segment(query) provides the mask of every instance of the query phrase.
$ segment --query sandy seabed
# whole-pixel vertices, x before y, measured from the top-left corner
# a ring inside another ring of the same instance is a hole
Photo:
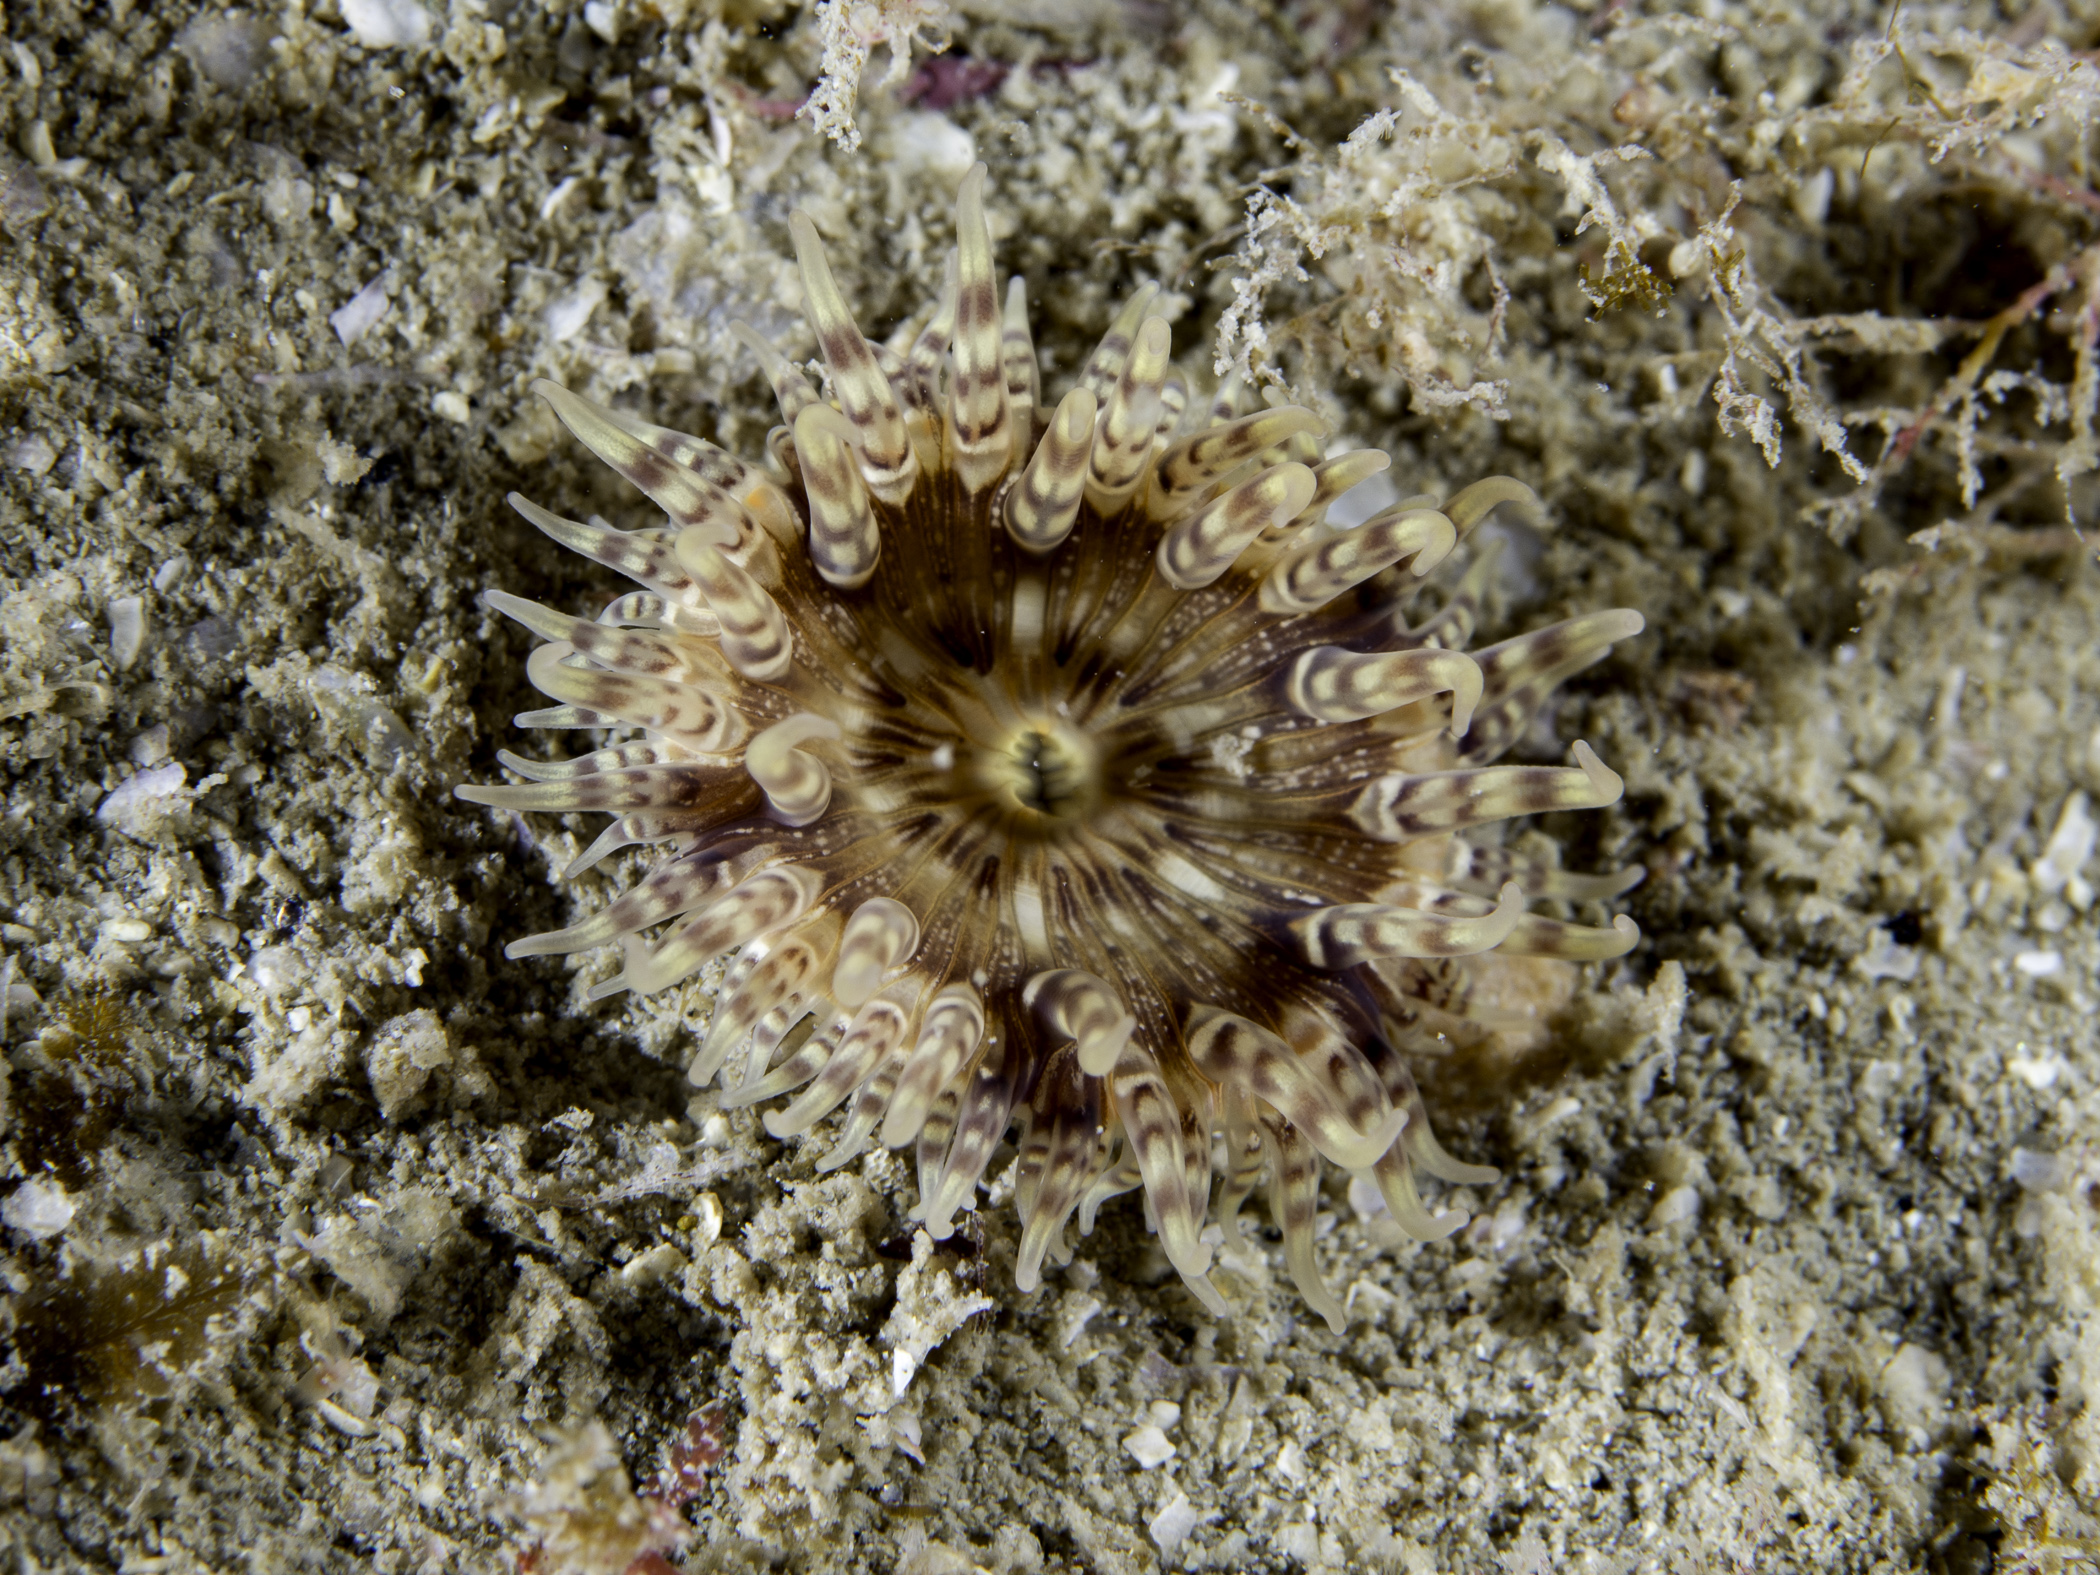
[[[2056,1571],[2100,1564],[2100,1100],[2092,793],[2100,789],[2100,586],[2075,523],[2094,518],[2100,208],[2090,183],[2100,17],[2083,6],[1557,7],[994,1],[958,5],[335,0],[278,9],[9,2],[0,23],[0,762],[0,995],[6,1180],[0,1182],[0,1553],[18,1570],[755,1571]],[[1447,1146],[1505,1176],[1440,1196],[1476,1217],[1449,1242],[1401,1243],[1370,1197],[1330,1185],[1319,1261],[1352,1314],[1341,1337],[1307,1314],[1262,1229],[1224,1245],[1225,1321],[1189,1298],[1125,1198],[1033,1296],[1014,1291],[1010,1167],[951,1243],[913,1239],[909,1165],[887,1151],[819,1177],[823,1139],[778,1141],[683,1076],[721,970],[651,1000],[586,1001],[612,955],[504,963],[502,943],[599,906],[635,866],[557,881],[596,825],[476,809],[449,796],[518,742],[527,638],[479,603],[490,585],[585,609],[610,587],[507,510],[506,491],[634,527],[653,516],[526,392],[540,375],[755,456],[777,415],[732,319],[808,355],[786,217],[806,208],[872,334],[910,327],[938,284],[959,178],[982,158],[1000,266],[1027,277],[1048,388],[1062,390],[1131,288],[1157,279],[1192,383],[1237,363],[1430,492],[1506,471],[1543,500],[1509,525],[1490,628],[1631,605],[1649,630],[1573,685],[1531,756],[1586,738],[1627,780],[1615,810],[1546,824],[1581,868],[1639,863],[1641,949],[1591,976],[1532,1042],[1424,1068]]]

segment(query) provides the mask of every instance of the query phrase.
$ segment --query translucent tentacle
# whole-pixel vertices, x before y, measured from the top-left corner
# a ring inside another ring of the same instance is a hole
[[[822,1068],[799,1097],[784,1109],[768,1112],[763,1123],[773,1136],[785,1138],[808,1130],[856,1092],[867,1078],[907,1039],[922,986],[908,980],[868,1000],[857,1009]]]
[[[1039,367],[1028,322],[1025,281],[1018,274],[1009,280],[1002,329],[1002,357],[1008,395],[1020,444],[1025,445],[1032,441],[1032,422],[1041,405]]]
[[[1045,554],[1060,545],[1071,533],[1083,498],[1097,412],[1093,394],[1082,388],[1074,388],[1058,405],[1047,431],[1021,476],[1006,493],[1002,509],[1003,523],[1014,540],[1032,553]]]
[[[1096,426],[1085,491],[1088,504],[1104,515],[1118,511],[1141,483],[1154,442],[1161,401],[1161,388],[1168,366],[1171,333],[1163,319],[1151,318],[1143,323],[1117,382],[1110,391]]]
[[[1180,590],[1194,590],[1213,583],[1229,570],[1242,552],[1266,529],[1289,520],[1304,509],[1317,488],[1313,472],[1301,464],[1288,464],[1265,470],[1166,531],[1155,552],[1159,576]]]
[[[746,323],[740,320],[731,323],[732,334],[756,356],[774,391],[784,423],[790,428],[803,409],[819,402],[819,397],[803,375],[778,349]]]
[[[857,448],[868,490],[887,503],[901,504],[910,494],[919,472],[918,454],[909,439],[894,391],[835,284],[813,221],[798,209],[789,220],[804,285],[805,311],[827,365],[841,411],[857,432]]]
[[[643,584],[683,611],[711,620],[713,616],[699,590],[667,544],[602,525],[572,521],[550,512],[514,491],[506,498],[514,510],[547,535],[574,551]]]
[[[1391,1145],[1406,1121],[1406,1111],[1392,1108],[1374,1081],[1367,1090],[1375,1104],[1359,1100],[1354,1109],[1342,1096],[1343,1080],[1323,1076],[1280,1037],[1247,1020],[1221,1010],[1198,1008],[1187,1040],[1191,1058],[1208,1079],[1221,1086],[1229,1086],[1278,1110],[1333,1162],[1348,1170],[1368,1166]]]
[[[728,550],[743,547],[756,532],[755,522],[735,498],[688,467],[667,456],[658,446],[629,428],[636,427],[653,434],[664,430],[617,418],[615,413],[544,378],[532,384],[576,437],[662,508],[676,527],[700,532],[711,544]]]
[[[709,1026],[687,1073],[691,1082],[700,1087],[712,1081],[728,1057],[746,1041],[770,1012],[811,995],[837,940],[836,921],[804,925],[788,933],[762,937],[747,944],[725,976]]]
[[[802,464],[805,493],[809,509],[808,551],[818,573],[826,582],[842,589],[857,589],[873,577],[881,554],[881,540],[869,493],[852,452],[853,428],[839,413],[823,405],[811,405],[795,421],[795,444]]]
[[[1360,720],[1445,692],[1453,695],[1450,731],[1455,738],[1466,735],[1482,686],[1481,672],[1473,659],[1462,652],[1430,649],[1363,655],[1330,646],[1318,646],[1299,655],[1289,673],[1286,690],[1291,707],[1314,720],[1333,723]]]
[[[1129,1046],[1108,1081],[1113,1101],[1155,1217],[1163,1249],[1191,1292],[1215,1316],[1225,1316],[1228,1310],[1207,1276],[1212,1251],[1200,1239],[1200,1200],[1190,1196],[1182,1142],[1182,1115],[1150,1054]]]
[[[1003,354],[1003,334],[989,232],[982,203],[986,167],[978,163],[963,180],[958,202],[957,235],[959,282],[951,391],[949,400],[950,446],[955,474],[966,491],[980,491],[1005,474],[1012,457],[1015,433]]]
[[[1430,509],[1383,513],[1350,531],[1323,533],[1290,550],[1273,565],[1260,593],[1263,610],[1283,616],[1312,612],[1406,557],[1412,557],[1412,571],[1419,576],[1435,566],[1450,550],[1457,537],[1449,518]]]
[[[1011,1120],[1016,1094],[1011,1055],[994,1064],[989,1054],[976,1070],[957,1108],[953,1135],[941,1165],[938,1179],[921,1202],[923,1227],[938,1241],[952,1233],[954,1214],[968,1204]]]
[[[1312,411],[1298,406],[1281,406],[1207,427],[1168,446],[1155,461],[1147,511],[1154,520],[1166,520],[1187,511],[1211,484],[1295,433],[1322,431],[1322,423]]]
[[[703,540],[682,534],[675,543],[678,560],[689,573],[721,627],[720,645],[724,655],[740,674],[759,682],[783,677],[793,660],[793,641],[786,618],[770,593],[740,566]]]
[[[645,995],[680,981],[708,961],[760,935],[787,926],[807,912],[816,895],[816,879],[809,871],[793,866],[780,866],[757,873],[726,893],[652,950],[633,937],[628,937],[626,968],[621,975],[593,988],[590,998],[598,999],[630,989]]]
[[[1056,1052],[1043,1074],[1023,1152],[1023,1163],[1029,1179],[1028,1197],[1023,1212],[1024,1228],[1016,1259],[1016,1285],[1025,1293],[1040,1285],[1040,1267],[1051,1245],[1060,1238],[1085,1189],[1090,1162],[1094,1159],[1101,1116],[1101,1080],[1080,1072],[1075,1051]]]
[[[1487,767],[1461,771],[1387,775],[1373,780],[1359,791],[1349,811],[1349,820],[1366,836],[1382,842],[1406,842],[1515,817],[1558,810],[1606,807],[1619,801],[1624,782],[1603,765],[1584,742],[1574,745],[1576,767]],[[1539,895],[1527,882],[1526,891]]]
[[[985,1008],[977,989],[968,984],[950,984],[938,991],[926,1009],[920,1031],[883,1121],[881,1139],[886,1147],[901,1147],[921,1132],[943,1091],[949,1088],[984,1036]]]
[[[1615,642],[1631,638],[1644,629],[1643,615],[1625,608],[1583,615],[1477,652],[1483,683],[1483,701],[1460,755],[1468,765],[1491,761],[1520,738],[1546,697],[1570,676],[1604,659]]]
[[[1489,915],[1455,917],[1382,904],[1341,904],[1289,921],[1287,927],[1308,962],[1316,968],[1342,969],[1376,958],[1465,956],[1494,949],[1508,937],[1525,911],[1522,889],[1511,883],[1503,888],[1497,908]]]
[[[1122,373],[1139,330],[1158,291],[1157,284],[1147,283],[1139,288],[1127,301],[1082,370],[1077,386],[1086,390],[1099,403],[1105,404]]]
[[[1319,1158],[1312,1145],[1292,1123],[1267,1114],[1258,1119],[1269,1160],[1270,1204],[1273,1221],[1283,1236],[1287,1269],[1300,1294],[1326,1321],[1337,1336],[1346,1329],[1347,1313],[1321,1278],[1316,1264],[1314,1233],[1319,1197]]]

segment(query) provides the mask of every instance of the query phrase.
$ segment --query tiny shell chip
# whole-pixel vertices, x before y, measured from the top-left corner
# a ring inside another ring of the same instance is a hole
[[[73,1219],[77,1208],[58,1183],[37,1178],[24,1182],[0,1204],[0,1220],[13,1229],[37,1241],[47,1240],[63,1232]]]
[[[586,277],[571,290],[550,303],[545,312],[545,320],[549,337],[558,342],[566,342],[582,331],[595,309],[607,298],[608,290],[603,281],[595,277]]]
[[[386,279],[384,275],[370,281],[329,317],[330,324],[346,348],[352,346],[385,316],[390,305]]]
[[[57,460],[57,451],[43,433],[29,432],[8,446],[5,455],[6,463],[13,468],[24,470],[39,478],[48,473]]]
[[[1176,1446],[1168,1440],[1159,1426],[1149,1424],[1133,1431],[1122,1440],[1123,1447],[1143,1469],[1150,1470],[1161,1465],[1177,1453]]]
[[[373,49],[419,46],[429,41],[433,31],[430,16],[415,0],[341,0],[340,9],[343,20],[362,46]]]
[[[1148,1525],[1149,1534],[1163,1554],[1171,1553],[1204,1518],[1194,1507],[1185,1493],[1177,1492]]]
[[[137,772],[104,797],[95,812],[98,823],[137,834],[149,823],[156,808],[182,791],[186,784],[186,768],[179,761]]]
[[[142,649],[148,627],[143,599],[137,596],[114,597],[107,605],[106,612],[110,628],[110,644],[112,659],[120,671],[130,670]]]

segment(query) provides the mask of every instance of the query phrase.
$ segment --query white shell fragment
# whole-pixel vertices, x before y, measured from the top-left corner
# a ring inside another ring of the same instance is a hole
[[[1134,1430],[1122,1440],[1122,1447],[1146,1470],[1154,1469],[1174,1457],[1178,1450],[1158,1425],[1147,1424]]]
[[[2094,850],[2097,826],[2088,809],[2085,792],[2072,792],[2063,806],[2056,825],[2038,861],[2030,868],[2030,878],[2038,890],[2048,896],[2062,893],[2074,909],[2082,911],[2092,903],[2093,890],[2081,873]]]
[[[187,780],[186,768],[179,762],[171,762],[134,773],[106,795],[96,809],[96,819],[102,824],[131,832],[138,832],[154,809],[182,793]]]
[[[382,274],[365,285],[340,308],[329,316],[329,323],[346,349],[353,346],[373,328],[386,314],[390,306],[387,278]]]
[[[105,609],[110,629],[111,657],[119,671],[128,671],[137,659],[143,647],[147,630],[147,618],[143,599],[137,595],[112,598]]]
[[[586,326],[596,308],[607,298],[608,288],[602,279],[592,276],[584,279],[571,289],[550,302],[545,311],[545,321],[549,338],[557,343],[565,343],[575,338]]]
[[[1195,1528],[1210,1518],[1197,1511],[1185,1493],[1177,1491],[1148,1524],[1148,1534],[1163,1554],[1171,1554]]]
[[[35,1176],[23,1182],[0,1203],[0,1222],[36,1241],[48,1240],[62,1233],[72,1221],[78,1209],[57,1181]]]
[[[359,44],[372,49],[417,47],[429,42],[434,30],[429,13],[415,0],[339,0],[342,17]]]

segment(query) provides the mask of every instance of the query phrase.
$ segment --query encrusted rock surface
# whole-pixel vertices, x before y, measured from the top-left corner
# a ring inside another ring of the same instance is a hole
[[[2020,1569],[2091,1553],[2100,1501],[2093,797],[2100,794],[2100,587],[2075,524],[2091,520],[2100,204],[2089,184],[2100,18],[2077,6],[1707,8],[936,3],[326,1],[274,10],[49,1],[0,18],[0,600],[1,1550],[39,1569],[1143,1571]],[[807,209],[870,332],[886,335],[937,283],[958,178],[982,157],[999,266],[1026,273],[1054,393],[1138,281],[1161,281],[1191,377],[1235,365],[1393,457],[1403,492],[1508,472],[1544,500],[1508,537],[1491,629],[1628,605],[1649,631],[1575,685],[1525,759],[1585,737],[1627,778],[1623,803],[1569,826],[1586,868],[1640,862],[1642,949],[1590,976],[1541,1047],[1429,1070],[1448,1146],[1506,1171],[1453,1242],[1397,1245],[1372,1196],[1330,1187],[1320,1263],[1354,1320],[1339,1338],[1307,1316],[1263,1232],[1218,1244],[1227,1321],[1191,1302],[1126,1199],[1036,1295],[1014,1293],[1008,1179],[951,1244],[913,1238],[905,1155],[816,1176],[825,1136],[782,1143],[683,1080],[719,971],[651,1001],[585,1001],[613,957],[503,963],[503,940],[562,925],[615,887],[552,879],[597,830],[454,803],[510,737],[528,639],[478,603],[493,582],[580,611],[608,588],[508,512],[508,489],[633,527],[654,512],[564,435],[526,389],[540,375],[755,454],[776,414],[732,318],[806,355],[786,216]]]

